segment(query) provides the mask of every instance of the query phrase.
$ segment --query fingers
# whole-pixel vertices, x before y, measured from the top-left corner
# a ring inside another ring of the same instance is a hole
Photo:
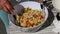
[[[1,2],[0,8],[1,8],[6,12],[10,14],[13,12],[14,8],[13,7],[8,0],[4,1],[6,0],[3,1],[5,2]]]
[[[7,11],[10,11],[4,6],[2,6],[2,9],[6,12],[10,14],[11,13]]]
[[[5,4],[5,7],[10,11],[8,12],[12,13],[14,9],[8,4]]]
[[[8,9],[14,9],[11,3],[9,2],[8,2],[4,5],[6,5]]]
[[[12,5],[11,6],[10,2],[6,2],[5,7],[6,5],[6,8],[10,11],[8,12],[12,13],[14,9]]]
[[[11,14],[13,11],[12,12],[10,8],[9,10],[6,6],[4,7],[8,10],[7,13]]]
[[[5,5],[1,7],[3,8],[2,9],[6,12],[10,14],[12,13],[12,10],[9,10]]]

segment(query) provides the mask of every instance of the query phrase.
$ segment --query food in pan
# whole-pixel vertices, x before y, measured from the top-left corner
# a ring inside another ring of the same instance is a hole
[[[32,9],[28,7],[29,8],[25,8],[23,15],[19,16],[19,15],[16,16],[17,20],[20,25],[21,26],[27,28],[34,27],[39,25],[44,22],[45,18],[45,12],[41,10],[33,9]]]

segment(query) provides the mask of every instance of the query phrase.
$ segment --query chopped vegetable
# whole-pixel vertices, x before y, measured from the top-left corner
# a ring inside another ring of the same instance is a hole
[[[40,24],[45,20],[45,12],[37,10],[36,8],[36,10],[32,10],[32,9],[28,7],[29,8],[25,8],[25,14],[24,12],[22,16],[18,16],[17,14],[17,20],[20,24],[20,26],[27,28],[38,26]]]

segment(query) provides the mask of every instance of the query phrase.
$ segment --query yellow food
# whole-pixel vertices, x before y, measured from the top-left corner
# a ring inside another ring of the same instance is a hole
[[[17,14],[17,20],[20,24],[20,26],[28,28],[28,27],[31,28],[29,27],[33,27],[37,26],[43,22],[44,22],[45,18],[45,13],[46,12],[42,11],[36,9],[34,10],[30,8],[25,8],[23,15],[19,17]]]

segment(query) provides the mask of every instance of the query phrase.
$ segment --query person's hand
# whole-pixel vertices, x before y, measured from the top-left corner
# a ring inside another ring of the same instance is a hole
[[[6,12],[10,14],[12,13],[14,9],[11,3],[7,0],[0,0],[0,9],[2,9]]]

